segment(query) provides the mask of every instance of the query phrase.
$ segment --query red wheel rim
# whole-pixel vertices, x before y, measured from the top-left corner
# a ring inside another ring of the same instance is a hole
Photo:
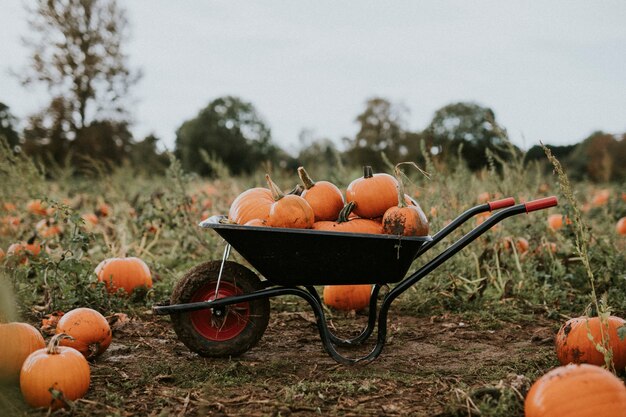
[[[246,327],[249,321],[249,303],[245,302],[224,307],[224,313],[223,317],[214,317],[213,313],[210,309],[194,311],[190,313],[191,322],[198,333],[208,340],[217,341],[227,341],[239,335]],[[215,296],[216,282],[211,282],[199,289],[194,295],[191,302],[196,302],[212,300]],[[219,289],[219,294],[218,298],[223,298],[243,294],[243,292],[235,285],[229,282],[221,281]]]

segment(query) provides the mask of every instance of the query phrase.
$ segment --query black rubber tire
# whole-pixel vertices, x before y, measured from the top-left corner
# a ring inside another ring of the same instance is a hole
[[[184,343],[190,350],[204,357],[238,356],[255,346],[262,337],[268,324],[270,311],[269,297],[247,302],[249,310],[247,323],[242,331],[231,339],[219,341],[208,339],[197,330],[192,321],[189,313],[172,314],[171,319],[174,329],[180,341]],[[199,265],[188,271],[179,281],[174,288],[171,298],[171,304],[191,303],[195,294],[212,281],[216,282],[219,274],[221,261],[211,261]],[[235,262],[226,261],[222,274],[222,283],[227,282],[237,287],[244,295],[262,288],[261,282],[256,274],[249,269]],[[211,310],[203,310],[207,315],[207,321],[211,318]]]

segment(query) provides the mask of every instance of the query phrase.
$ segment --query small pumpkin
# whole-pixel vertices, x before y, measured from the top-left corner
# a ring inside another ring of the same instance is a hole
[[[525,417],[555,417],[559,416],[578,417],[624,417],[626,413],[626,389],[623,382],[610,372],[600,367],[587,364],[572,364],[556,368],[545,374],[533,384],[526,397],[524,405]]]
[[[244,224],[251,220],[256,219],[267,220],[271,206],[274,202],[271,191],[265,188],[257,187],[245,191],[237,196],[231,205],[228,214],[228,220],[233,223],[240,224]]]
[[[18,322],[0,324],[0,380],[10,381],[19,379],[20,370],[25,360],[32,352],[45,347],[44,339],[40,332],[30,324]]]
[[[309,175],[303,167],[299,167],[297,171],[300,179],[302,181],[304,188],[301,195],[309,204],[313,210],[315,217],[315,221],[336,220],[344,204],[343,194],[336,185],[328,181],[313,181]]]
[[[45,206],[40,199],[35,199],[37,200],[30,200],[26,205],[26,209],[29,213],[37,215],[41,215],[46,216],[49,212],[49,211]]]
[[[136,257],[127,257],[125,258],[111,258],[103,260],[95,269],[98,280],[104,283],[109,293],[117,293],[119,289],[124,289],[126,293],[130,295],[137,288],[152,288],[152,279],[150,271],[144,261]]]
[[[626,217],[623,217],[619,219],[616,225],[616,232],[620,235],[626,235]]]
[[[529,244],[528,240],[522,237],[513,238],[511,237],[507,237],[503,239],[502,244],[504,250],[509,251],[515,246],[516,252],[521,255],[526,253],[529,249]]]
[[[89,308],[77,308],[64,314],[59,320],[56,327],[56,334],[63,333],[71,336],[71,339],[65,338],[60,341],[60,345],[71,347],[79,351],[86,359],[91,359],[103,353],[111,343],[112,337],[111,329],[105,317],[97,311]]]
[[[294,228],[312,228],[315,218],[313,210],[307,201],[300,196],[293,194],[289,194],[285,195],[280,189],[272,180],[267,173],[265,177],[271,191],[274,202],[270,207],[270,211],[266,224],[271,227]]]
[[[61,333],[53,336],[47,347],[35,351],[26,358],[20,372],[20,387],[25,401],[32,407],[49,407],[54,410],[66,406],[66,400],[73,401],[85,395],[88,390],[90,382],[90,367],[84,356],[74,348],[59,346],[60,340],[69,336]]]
[[[561,229],[564,225],[565,224],[571,224],[571,220],[566,216],[559,214],[553,214],[548,216],[548,226],[551,230],[555,231]]]
[[[557,357],[562,365],[570,363],[587,363],[600,366],[605,364],[604,355],[596,349],[596,344],[602,345],[601,330],[602,323],[599,317],[591,317],[581,316],[569,320],[562,326],[557,334],[555,341]],[[614,316],[609,316],[608,321],[608,329],[604,327],[604,335],[612,352],[614,365],[616,370],[623,372],[626,367],[626,340],[621,340],[617,333],[617,329],[626,323],[624,319]],[[589,340],[589,335],[593,336],[593,341]]]
[[[313,224],[313,230],[328,231],[350,233],[381,234],[383,233],[383,228],[381,222],[371,219],[364,219],[357,217],[350,217],[355,206],[354,201],[346,204],[339,214],[337,221],[320,221]]]
[[[38,243],[34,240],[36,239],[32,238],[26,242],[20,242],[14,243],[9,246],[7,250],[7,256],[12,256],[17,258],[21,264],[26,264],[29,258],[38,256],[41,252],[42,246]]]
[[[330,307],[340,310],[347,311],[355,310],[358,311],[364,309],[369,306],[372,288],[372,285],[368,284],[363,284],[361,285],[328,285],[324,287],[323,294],[324,303]]]
[[[397,180],[391,175],[384,173],[380,173],[374,174],[371,166],[364,166],[364,172],[363,177],[353,180],[348,186],[346,190],[346,203],[355,202],[354,213],[362,218],[367,218],[371,219],[383,216],[386,210],[391,207],[396,205],[398,201],[397,192]]]
[[[397,205],[389,208],[385,212],[382,219],[383,229],[383,233],[388,234],[404,236],[424,236],[428,235],[429,229],[428,221],[423,211],[417,202],[405,194],[403,181],[400,174],[399,165],[396,165],[395,170],[397,185]],[[407,205],[407,198],[411,202]]]

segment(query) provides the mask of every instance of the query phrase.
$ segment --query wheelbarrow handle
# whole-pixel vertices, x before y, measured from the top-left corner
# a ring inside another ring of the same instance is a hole
[[[558,199],[554,196],[539,199],[524,203],[527,213],[534,211],[556,206],[558,205]]]
[[[515,205],[515,199],[511,197],[501,199],[490,202],[487,203],[489,207],[489,211],[493,211],[499,209],[509,207]]]
[[[433,236],[432,235],[432,240],[424,244],[417,253],[415,257],[416,258],[431,248],[471,218],[478,214],[490,211],[490,212],[515,205],[515,199],[511,197],[501,199],[485,203],[471,208],[462,213]]]

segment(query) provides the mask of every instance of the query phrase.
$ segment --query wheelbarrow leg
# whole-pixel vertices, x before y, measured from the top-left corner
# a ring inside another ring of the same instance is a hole
[[[356,346],[360,345],[370,337],[376,325],[377,303],[377,298],[382,286],[379,284],[374,284],[370,297],[368,317],[368,321],[366,326],[359,335],[351,339],[343,339],[338,337],[329,330],[329,338],[334,345],[341,346]],[[322,307],[322,302],[316,289],[312,286],[306,286],[306,288]]]

